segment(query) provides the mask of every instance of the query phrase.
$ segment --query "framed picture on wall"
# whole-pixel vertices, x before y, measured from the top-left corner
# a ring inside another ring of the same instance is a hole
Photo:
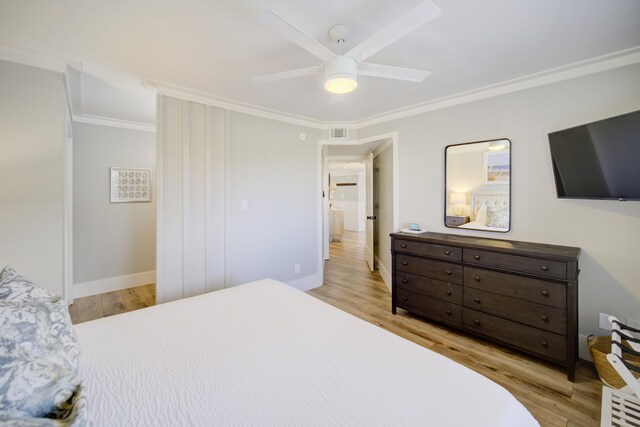
[[[509,184],[510,169],[510,165],[509,161],[510,157],[508,149],[503,151],[488,151],[484,152],[483,171],[483,179],[485,184]]]
[[[110,182],[111,186],[110,201],[114,203],[143,202],[151,202],[151,169],[135,168],[110,167]]]

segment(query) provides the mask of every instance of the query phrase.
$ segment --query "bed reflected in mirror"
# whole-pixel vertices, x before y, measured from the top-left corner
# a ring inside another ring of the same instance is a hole
[[[510,197],[511,171],[511,142],[507,139],[494,140],[466,143],[447,146],[445,150],[445,225],[450,228],[456,228],[498,232],[509,232],[511,223]]]

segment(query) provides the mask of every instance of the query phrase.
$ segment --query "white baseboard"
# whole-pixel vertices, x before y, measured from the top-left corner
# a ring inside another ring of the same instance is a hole
[[[380,275],[388,289],[391,290],[391,283],[392,279],[391,276],[388,271],[381,262],[379,258],[376,255],[375,259],[375,263],[378,269]]]
[[[74,284],[73,289],[73,295],[75,299],[98,294],[120,290],[148,284],[155,283],[156,279],[156,271],[148,271],[128,275],[106,278]]]
[[[319,273],[311,276],[307,276],[302,278],[287,282],[288,285],[293,287],[302,291],[306,291],[322,286],[323,282],[323,274]]]

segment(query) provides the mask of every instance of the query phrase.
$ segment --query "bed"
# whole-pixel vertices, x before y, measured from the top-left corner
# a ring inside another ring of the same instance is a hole
[[[509,231],[510,197],[508,193],[502,192],[481,192],[481,193],[471,193],[471,208],[470,217],[471,221],[458,227],[459,228],[473,229],[487,231],[496,231],[505,232]]]
[[[0,274],[0,425],[12,427],[159,426],[228,426],[261,425],[318,426],[335,425],[534,426],[537,422],[508,391],[484,377],[440,355],[339,310],[283,283],[267,279],[244,285],[72,326],[64,300],[5,267]]]
[[[76,330],[81,348],[80,372],[88,397],[89,417],[95,425],[160,426],[193,425],[345,425],[523,426],[538,425],[525,408],[506,390],[488,379],[442,356],[337,309],[306,294],[274,280],[262,280],[241,286],[77,325]]]

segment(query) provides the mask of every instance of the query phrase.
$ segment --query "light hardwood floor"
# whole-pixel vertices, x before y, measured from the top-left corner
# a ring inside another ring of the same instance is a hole
[[[135,310],[151,306],[155,304],[155,283],[143,286],[91,296],[75,299],[73,304],[69,305],[69,310],[71,319],[74,324]]]
[[[585,362],[579,363],[574,384],[568,381],[562,368],[499,346],[486,341],[425,320],[398,308],[398,315],[391,315],[391,295],[378,273],[370,273],[365,263],[362,234],[347,231],[342,242],[332,242],[330,248],[330,260],[325,263],[324,276],[324,286],[308,291],[311,295],[354,315],[452,359],[476,371],[503,386],[516,396],[529,410],[543,426],[565,426],[570,427],[599,426],[601,391],[601,384],[591,364]],[[78,323],[145,307],[155,303],[155,284],[78,299],[70,308],[73,323]]]

